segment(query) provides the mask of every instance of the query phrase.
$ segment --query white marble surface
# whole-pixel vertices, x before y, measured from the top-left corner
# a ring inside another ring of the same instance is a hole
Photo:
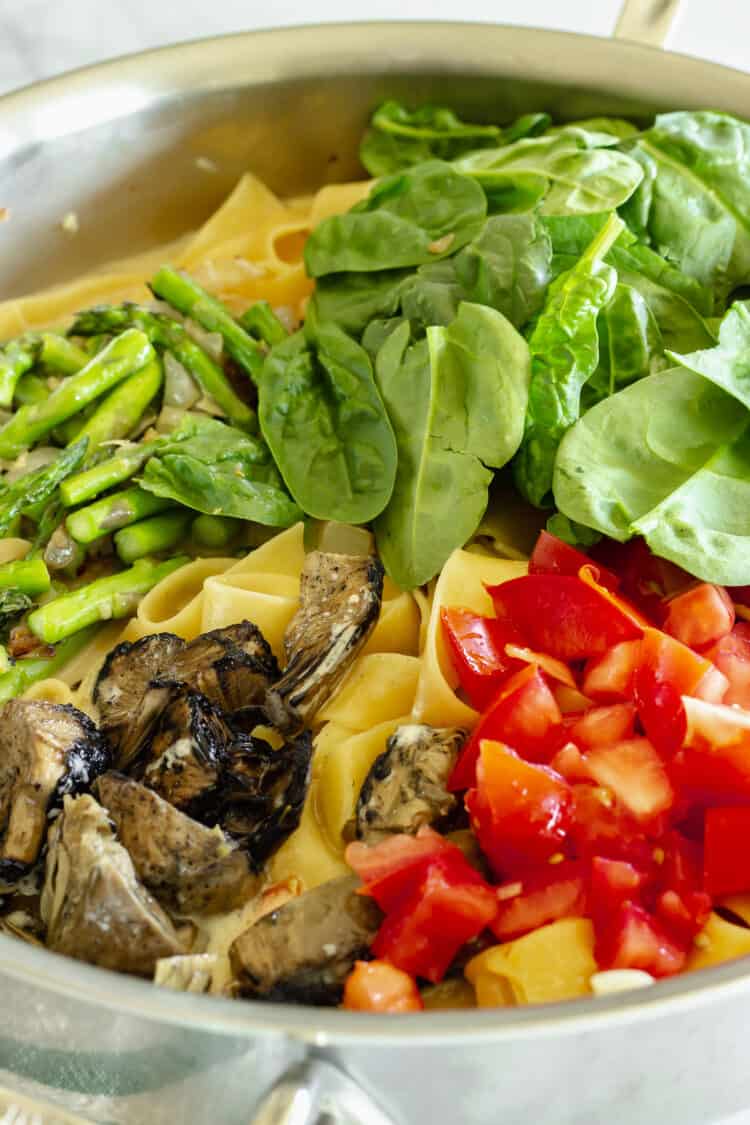
[[[177,41],[254,28],[340,20],[412,18],[487,20],[609,35],[613,31],[621,0],[503,0],[408,0],[291,0],[180,0],[84,0],[0,0],[0,93],[68,69],[122,54]],[[746,0],[685,0],[668,45],[673,49],[750,70],[750,3]],[[716,1125],[750,1125],[749,1110]]]

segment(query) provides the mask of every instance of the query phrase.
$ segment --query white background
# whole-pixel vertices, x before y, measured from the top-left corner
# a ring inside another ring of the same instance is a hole
[[[337,20],[420,18],[505,22],[606,35],[612,34],[622,0],[0,0],[0,93],[71,68],[141,49],[193,38],[255,28]],[[682,0],[682,8],[667,45],[672,49],[750,70],[750,0]],[[725,1120],[721,1125],[750,1125],[750,1111]]]

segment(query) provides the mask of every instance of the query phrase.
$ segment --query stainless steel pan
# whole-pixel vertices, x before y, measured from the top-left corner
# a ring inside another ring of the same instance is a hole
[[[750,1003],[750,964],[739,962],[615,998],[533,1008],[378,1018],[170,993],[0,937],[0,1083],[92,1120],[105,1122],[309,1125],[326,1120],[378,1125],[523,1123],[538,1125],[702,1125],[750,1102],[746,1033]],[[11,208],[12,220],[0,226],[0,295],[7,296],[74,275],[93,264],[178,234],[207,217],[246,167],[253,169],[280,192],[296,192],[357,174],[356,145],[369,111],[384,95],[448,102],[471,117],[508,118],[522,111],[546,109],[563,118],[610,112],[638,116],[660,108],[710,106],[750,115],[750,76],[626,41],[494,26],[406,23],[316,27],[236,36],[155,51],[56,79],[0,100],[0,203]],[[646,2],[627,5],[619,31],[653,41],[664,37],[675,3]],[[82,227],[74,240],[61,231],[58,221],[74,209]],[[201,171],[201,155],[215,161],[217,173]]]

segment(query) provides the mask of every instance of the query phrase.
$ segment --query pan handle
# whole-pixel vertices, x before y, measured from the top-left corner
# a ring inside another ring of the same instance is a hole
[[[623,0],[622,6],[614,32],[615,37],[657,47],[665,47],[670,33],[673,29],[681,4],[681,0]]]
[[[346,1125],[395,1125],[394,1121],[382,1111],[355,1081],[334,1065],[321,1059],[310,1059],[290,1068],[265,1095],[251,1120],[250,1125],[324,1125],[333,1121]]]

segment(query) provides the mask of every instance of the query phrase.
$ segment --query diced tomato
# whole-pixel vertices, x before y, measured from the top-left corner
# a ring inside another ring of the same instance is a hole
[[[706,811],[705,832],[704,874],[706,891],[716,897],[750,891],[750,807],[712,807]]]
[[[410,975],[384,961],[375,960],[367,962],[358,960],[344,983],[343,1007],[348,1010],[387,1013],[396,1013],[421,1011],[424,1006],[415,981]]]
[[[561,712],[543,676],[535,666],[528,665],[504,683],[494,701],[481,717],[465,746],[449,778],[448,787],[451,792],[468,788],[475,783],[477,761],[481,742],[485,739],[508,742],[524,756],[534,760],[551,758],[558,744],[557,734],[562,724]]]
[[[572,576],[541,574],[532,574],[488,588],[499,619],[507,621],[527,637],[530,646],[563,661],[577,660],[600,654],[621,641],[639,637],[642,630],[630,611],[618,603],[616,598],[602,587]]]
[[[507,746],[497,742],[483,741],[477,771],[477,786],[466,795],[466,805],[477,838],[493,869],[501,877],[549,860],[555,853],[559,853],[566,841],[572,818],[573,806],[573,793],[567,782],[548,767],[525,762]]]
[[[674,564],[654,555],[641,537],[621,544],[607,538],[591,549],[591,556],[595,563],[607,565],[620,581],[620,591],[656,624],[660,624],[663,612],[663,599],[694,583],[694,578]]]
[[[605,969],[623,968],[643,970],[656,977],[668,976],[678,972],[685,966],[686,951],[673,940],[660,924],[643,906],[627,901],[610,920],[606,926],[602,925],[597,933],[596,957],[601,967]]]
[[[574,723],[570,730],[570,738],[584,750],[597,746],[604,746],[631,738],[634,734],[636,713],[635,705],[629,701],[608,706],[591,708]]]
[[[687,947],[704,926],[710,914],[712,903],[711,898],[703,889],[703,859],[701,846],[673,829],[662,838],[661,847],[664,857],[657,870],[657,893],[655,913],[668,933],[674,936],[679,943]]]
[[[435,982],[441,980],[460,948],[493,922],[498,910],[498,901],[495,893],[471,867],[472,878],[468,877],[443,856],[431,863],[410,897],[403,900],[396,909],[388,912],[372,944],[372,953],[408,973]]]
[[[577,855],[583,858],[597,855],[631,862],[640,869],[647,867],[652,861],[653,845],[646,836],[643,825],[617,803],[609,791],[590,784],[573,784],[574,814],[571,835]]]
[[[523,645],[524,641],[518,632],[506,623],[461,607],[442,607],[441,612],[441,622],[460,685],[473,707],[481,711],[488,705],[502,682],[512,672],[521,666],[519,661],[506,654],[505,647],[509,642]]]
[[[568,544],[542,529],[535,545],[529,563],[529,574],[551,574],[577,576],[582,566],[592,566],[592,559]],[[595,563],[598,579],[602,585],[611,590],[616,590],[619,584],[617,576],[605,567]]]
[[[645,738],[635,738],[608,746],[604,745],[594,747],[583,757],[591,774],[597,782],[611,791],[622,805],[637,819],[642,821],[651,820],[670,809],[674,801],[674,792],[662,760],[650,741]]]
[[[591,782],[593,779],[585,761],[584,757],[576,743],[570,741],[565,743],[555,755],[549,764],[551,768],[570,782]]]
[[[648,736],[661,753],[671,757],[683,744],[686,722],[681,698],[686,695],[721,697],[726,689],[726,681],[711,663],[674,638],[658,630],[649,629],[644,632],[634,683],[634,694],[640,720]]]
[[[645,874],[630,862],[598,856],[594,856],[591,861],[589,879],[589,897],[592,917],[605,928],[617,914],[622,906],[627,903],[640,901],[645,881]]]
[[[523,935],[539,927],[564,917],[582,915],[585,910],[585,887],[582,867],[574,862],[566,862],[544,868],[523,877],[522,881],[498,888],[499,910],[497,917],[490,927],[499,939],[506,940]],[[513,891],[517,885],[519,892],[505,896],[504,891]]]
[[[704,805],[750,804],[750,713],[735,707],[714,704],[683,696],[683,704],[686,720],[684,748],[677,756],[673,764],[673,777],[680,785],[684,786],[690,799]]]
[[[714,663],[719,671],[725,676],[730,685],[721,701],[729,705],[735,704],[750,710],[750,624],[744,621],[735,624],[732,632],[722,638],[704,654]]]
[[[730,633],[735,621],[735,611],[731,599],[723,587],[704,582],[694,586],[674,596],[666,603],[663,630],[691,648],[704,648]]]
[[[623,596],[618,594],[601,582],[599,568],[591,563],[581,568],[578,576],[583,583],[595,591],[615,609],[626,616],[641,628],[649,627],[651,623],[647,617],[643,615],[637,607]]]
[[[459,848],[427,826],[422,826],[415,836],[400,834],[388,837],[376,845],[370,846],[360,842],[353,842],[346,848],[346,861],[363,881],[366,893],[372,896],[384,910],[391,910],[405,897],[409,896],[426,869],[438,856],[448,853],[456,859],[456,854],[469,866]]]
[[[640,656],[640,640],[633,640],[619,643],[600,656],[588,660],[585,666],[582,684],[583,695],[602,702],[632,699],[634,687],[634,679]]]
[[[537,665],[550,679],[572,688],[576,687],[575,679],[569,667],[561,661],[547,655],[516,644],[507,644],[504,649],[508,657],[518,662]]]

